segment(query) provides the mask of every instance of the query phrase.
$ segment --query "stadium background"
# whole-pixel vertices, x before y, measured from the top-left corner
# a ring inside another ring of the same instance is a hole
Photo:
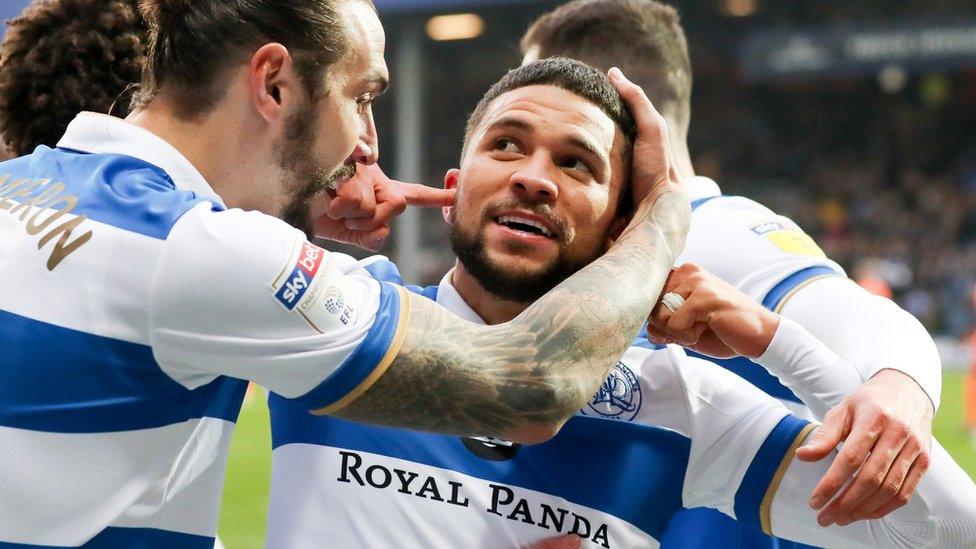
[[[963,374],[976,354],[976,290],[976,5],[970,0],[860,0],[849,2],[818,0],[675,0],[688,35],[695,77],[690,144],[698,173],[717,179],[726,194],[747,195],[796,220],[856,279],[877,292],[887,294],[922,321],[936,337],[945,365],[943,403],[935,423],[935,435],[971,475],[976,475],[976,440],[964,428]],[[518,0],[376,0],[388,34],[387,57],[394,86],[374,106],[381,139],[381,166],[400,179],[440,185],[445,170],[456,165],[466,117],[486,88],[520,60],[518,40],[532,20],[562,2]],[[270,449],[266,410],[261,390],[252,390],[245,404],[233,442],[219,532],[227,548],[263,547]],[[394,230],[395,238],[382,252],[398,262],[407,280],[433,284],[452,264],[446,229],[438,211],[418,211],[402,216]],[[27,4],[27,0],[0,0],[0,18],[11,19]]]

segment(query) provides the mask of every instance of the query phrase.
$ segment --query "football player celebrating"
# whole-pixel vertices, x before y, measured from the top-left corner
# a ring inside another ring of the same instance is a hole
[[[316,418],[286,399],[272,395],[273,470],[268,532],[269,547],[307,547],[325,539],[335,544],[368,547],[443,547],[524,546],[562,534],[574,534],[593,547],[651,547],[692,541],[673,519],[686,507],[712,507],[757,530],[808,543],[836,546],[964,547],[976,540],[976,486],[938,445],[933,451],[933,465],[911,504],[883,518],[824,528],[806,501],[817,482],[840,457],[832,450],[825,459],[811,463],[794,459],[794,449],[817,440],[812,424],[791,414],[780,402],[716,365],[684,354],[679,346],[655,347],[642,338],[625,355],[586,405],[550,442],[526,447],[504,438],[458,437],[365,426],[333,418]],[[512,71],[489,90],[470,117],[459,169],[448,172],[445,186],[458,189],[456,204],[446,212],[458,261],[437,287],[411,288],[473,323],[490,325],[515,318],[556,284],[611,246],[630,216],[626,187],[631,154],[622,104],[605,75],[575,60],[547,59]],[[862,385],[865,377],[794,323],[773,313],[688,265],[675,272],[653,317],[655,329],[710,353],[752,356],[787,383],[819,414]],[[361,264],[362,270],[397,281],[392,265],[374,259]],[[448,401],[466,396],[468,388],[456,384],[435,397]],[[625,97],[641,94],[613,71]],[[596,305],[581,299],[572,305],[584,312]],[[606,278],[599,289],[613,287],[618,282]]]

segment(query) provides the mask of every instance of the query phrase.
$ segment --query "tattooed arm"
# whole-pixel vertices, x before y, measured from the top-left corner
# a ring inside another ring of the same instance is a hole
[[[357,421],[471,435],[496,435],[513,441],[540,442],[554,435],[564,422],[585,404],[632,341],[659,294],[675,258],[681,251],[690,216],[688,200],[673,178],[665,124],[638,87],[618,78],[616,84],[635,116],[638,130],[633,171],[638,210],[627,230],[605,255],[563,282],[508,323],[483,327],[464,321],[422,297],[411,296],[409,325],[401,350],[387,371],[369,390],[336,414]]]

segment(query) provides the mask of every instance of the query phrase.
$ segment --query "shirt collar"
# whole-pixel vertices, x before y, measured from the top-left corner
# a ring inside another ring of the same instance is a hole
[[[220,205],[224,205],[222,200],[193,165],[173,146],[151,132],[117,117],[90,112],[81,112],[72,121],[57,146],[83,152],[99,154],[118,154],[137,158],[158,167],[168,174],[178,189],[192,191],[201,197],[213,200]]]
[[[451,270],[446,273],[439,283],[436,302],[458,316],[476,324],[483,325],[487,323],[465,302],[451,282],[454,271],[453,267]]]
[[[705,198],[713,197],[721,195],[721,189],[715,181],[709,178],[701,176],[693,176],[683,180],[683,182],[690,201],[693,201]]]

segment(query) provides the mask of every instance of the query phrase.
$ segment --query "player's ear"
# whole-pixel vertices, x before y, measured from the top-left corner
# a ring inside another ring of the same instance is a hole
[[[297,76],[293,70],[292,59],[287,49],[280,43],[270,43],[264,45],[255,52],[248,67],[248,92],[253,105],[257,112],[269,123],[282,120],[287,109],[295,108],[291,105],[298,99]]]
[[[444,184],[444,189],[457,189],[460,170],[456,168],[452,168],[445,173]],[[448,224],[452,224],[453,220],[454,206],[446,206],[442,208],[442,216]]]

